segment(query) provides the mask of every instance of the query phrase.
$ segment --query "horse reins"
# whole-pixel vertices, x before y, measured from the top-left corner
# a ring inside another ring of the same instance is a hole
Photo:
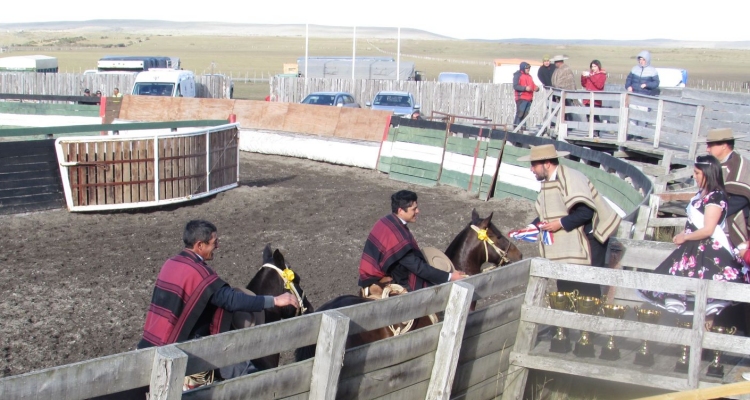
[[[477,237],[484,245],[486,259],[485,263],[489,263],[489,258],[488,245],[492,247],[496,251],[500,257],[500,262],[492,267],[486,268],[482,271],[488,271],[493,269],[502,264],[506,264],[511,261],[507,258],[507,253],[510,249],[511,243],[512,242],[508,241],[508,248],[504,251],[495,245],[494,241],[487,236],[487,229],[481,229],[475,225],[472,224],[471,227],[477,233]]]
[[[269,263],[265,263],[261,268],[265,267],[270,268],[276,270],[284,282],[285,289],[291,291],[296,297],[298,301],[299,305],[295,314],[296,317],[302,314],[307,310],[303,302],[303,297],[305,296],[300,296],[299,292],[293,282],[295,276],[293,271],[289,268],[282,270],[273,264]]]

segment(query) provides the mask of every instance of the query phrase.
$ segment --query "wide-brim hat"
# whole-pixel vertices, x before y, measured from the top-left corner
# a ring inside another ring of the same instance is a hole
[[[720,142],[733,140],[746,137],[743,135],[734,136],[731,128],[720,128],[716,129],[713,129],[709,131],[706,138],[702,138],[697,141],[701,142],[705,142],[709,143],[714,142]]]
[[[518,158],[518,161],[535,161],[548,160],[566,156],[570,154],[569,152],[565,151],[556,151],[554,145],[550,144],[545,144],[547,145],[533,146],[531,148],[530,154],[526,156],[522,156]]]
[[[424,256],[429,265],[439,270],[451,273],[455,271],[455,267],[451,261],[443,252],[436,248],[432,247],[426,247],[422,249],[422,251]]]
[[[265,311],[253,312],[237,311],[232,314],[232,327],[235,329],[241,329],[261,325],[265,323]],[[243,288],[235,288],[241,291],[248,295],[256,296],[253,292],[247,289]]]
[[[563,55],[554,55],[550,60],[550,62],[554,62],[567,60],[569,58]]]

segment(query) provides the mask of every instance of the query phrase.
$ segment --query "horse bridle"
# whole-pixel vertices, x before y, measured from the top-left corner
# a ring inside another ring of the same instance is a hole
[[[477,237],[484,245],[486,259],[485,263],[489,263],[489,258],[488,245],[492,247],[496,251],[500,257],[500,261],[492,266],[493,267],[486,268],[482,271],[488,271],[496,268],[500,265],[506,264],[510,262],[507,256],[507,253],[510,249],[511,243],[512,242],[508,241],[508,246],[505,251],[496,246],[494,242],[489,237],[487,234],[487,229],[481,229],[475,225],[472,224],[471,227],[477,233]]]
[[[303,302],[304,296],[305,298],[304,291],[302,297],[293,282],[294,278],[294,272],[289,268],[282,270],[273,264],[269,263],[265,263],[262,267],[271,268],[277,271],[280,276],[284,282],[285,289],[290,291],[297,298],[299,305],[295,314],[297,316],[304,314],[307,310]]]

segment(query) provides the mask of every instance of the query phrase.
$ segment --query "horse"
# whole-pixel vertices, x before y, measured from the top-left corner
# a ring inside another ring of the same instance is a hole
[[[475,275],[483,271],[521,260],[523,256],[519,249],[506,237],[502,233],[491,221],[493,212],[486,218],[481,218],[475,209],[472,209],[471,221],[453,240],[445,251],[446,256],[450,259],[456,269],[470,275]],[[491,265],[483,270],[482,265]]]
[[[462,271],[468,275],[475,275],[482,271],[482,265],[487,263],[498,266],[522,260],[522,255],[518,248],[491,223],[492,213],[486,218],[482,219],[474,208],[471,221],[452,241],[445,253],[451,260],[457,270]],[[346,348],[354,347],[397,335],[404,332],[405,325],[409,324],[409,330],[428,326],[436,322],[432,316],[424,316],[408,322],[393,325],[348,336],[346,343]],[[322,305],[317,311],[329,310],[352,305],[361,304],[377,300],[351,295],[345,295],[334,298]],[[313,357],[315,353],[315,346],[311,345],[295,350],[295,361],[300,361]]]
[[[296,295],[301,300],[299,309],[292,306],[276,307],[265,311],[265,322],[268,323],[290,318],[303,314],[312,313],[315,309],[305,296],[304,291],[300,286],[300,276],[296,273],[291,273],[291,268],[286,262],[281,252],[277,249],[272,253],[270,243],[263,248],[262,259],[263,265],[245,288],[258,295],[269,296],[277,296],[289,291]],[[264,370],[278,367],[280,357],[279,353],[252,360],[253,365],[259,370]],[[288,290],[284,277],[292,279]]]

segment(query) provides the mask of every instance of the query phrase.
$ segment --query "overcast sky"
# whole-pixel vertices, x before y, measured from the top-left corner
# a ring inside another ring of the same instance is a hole
[[[750,41],[750,29],[746,29],[746,13],[728,1],[718,0],[709,3],[667,0],[635,2],[602,0],[594,1],[530,0],[526,1],[470,0],[453,1],[399,0],[322,0],[244,1],[229,0],[213,2],[181,2],[145,0],[128,0],[120,2],[103,2],[71,0],[34,0],[32,12],[0,12],[0,23],[89,20],[94,19],[138,19],[184,21],[208,21],[269,24],[303,24],[415,28],[459,39],[501,39],[514,38],[635,40],[656,38],[661,39],[719,41]]]

